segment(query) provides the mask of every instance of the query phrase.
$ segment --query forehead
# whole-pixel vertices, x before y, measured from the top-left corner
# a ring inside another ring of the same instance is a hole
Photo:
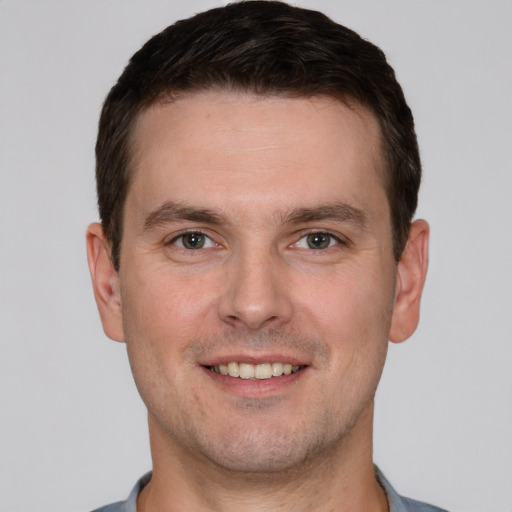
[[[213,201],[216,196],[235,197],[252,196],[279,197],[283,204],[297,200],[314,203],[323,195],[332,194],[326,201],[341,199],[334,196],[343,190],[345,200],[357,201],[357,196],[365,196],[367,201],[380,200],[384,192],[382,176],[383,162],[379,126],[375,117],[358,104],[346,104],[331,98],[321,97],[305,98],[261,97],[244,93],[209,91],[185,95],[172,102],[155,104],[140,115],[133,133],[134,175],[129,195],[147,196],[151,194],[156,202],[168,201],[169,183],[175,196],[188,195],[191,189],[203,191],[202,202]],[[173,197],[175,201],[189,198]],[[204,195],[205,187],[209,193]]]

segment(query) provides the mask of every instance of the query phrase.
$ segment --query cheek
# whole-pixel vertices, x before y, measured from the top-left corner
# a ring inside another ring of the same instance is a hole
[[[337,407],[343,408],[343,403],[337,403],[340,399],[355,403],[366,402],[372,398],[379,380],[386,357],[394,294],[390,269],[373,269],[368,265],[364,267],[364,271],[359,271],[360,267],[345,265],[342,272],[332,273],[329,285],[322,288],[311,286],[309,298],[302,306],[304,313],[303,317],[315,323],[311,326],[328,346],[331,354],[328,375],[333,385],[325,387],[334,393],[332,397]],[[382,276],[388,276],[385,280]]]
[[[359,265],[347,263],[336,270],[329,272],[328,278],[310,278],[307,283],[298,279],[297,284],[298,291],[296,295],[300,310],[304,311],[304,317],[313,319],[319,329],[329,331],[333,337],[338,334],[340,338],[346,339],[355,337],[362,341],[374,339],[377,333],[385,333],[386,338],[389,331],[394,298],[394,282],[393,273],[390,269],[367,265]]]
[[[204,297],[194,291],[195,283],[167,277],[164,271],[145,274],[138,279],[126,279],[121,292],[124,330],[129,359],[135,379],[142,395],[146,394],[141,387],[149,389],[163,380],[173,385],[179,376],[176,367],[185,365],[183,354],[191,339],[200,335],[200,331],[204,326]]]
[[[193,333],[197,336],[204,323],[206,312],[214,299],[208,289],[216,289],[206,284],[204,279],[193,277],[181,276],[176,273],[172,273],[166,268],[158,268],[140,275],[138,279],[132,281],[128,280],[122,294],[123,302],[123,319],[136,331],[142,331],[145,338],[151,337],[153,342],[157,342],[161,337],[166,345],[176,346],[181,338],[187,338],[187,334]]]

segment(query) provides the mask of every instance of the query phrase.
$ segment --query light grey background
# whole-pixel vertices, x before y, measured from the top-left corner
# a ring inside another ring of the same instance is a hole
[[[102,332],[90,286],[85,256],[84,233],[88,222],[96,220],[93,148],[100,105],[130,56],[146,39],[175,20],[224,2],[210,0],[160,1],[0,0],[0,511],[79,512],[125,497],[138,477],[150,467],[144,408],[132,382],[123,345],[108,340]],[[512,99],[512,2],[508,0],[389,0],[303,1],[297,4],[321,10],[383,47],[397,73],[415,115],[425,174],[418,215],[429,220],[432,228],[431,267],[424,298],[422,322],[415,336],[404,344],[392,347],[376,403],[375,460],[401,493],[440,504],[454,512],[512,512],[512,335]]]

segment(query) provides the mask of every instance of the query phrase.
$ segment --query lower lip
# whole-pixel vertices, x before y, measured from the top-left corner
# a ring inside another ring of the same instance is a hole
[[[307,366],[294,373],[278,377],[274,377],[267,379],[245,379],[226,376],[215,372],[203,366],[204,372],[215,382],[230,392],[237,395],[247,397],[266,397],[283,393],[289,387],[303,377],[309,371]]]

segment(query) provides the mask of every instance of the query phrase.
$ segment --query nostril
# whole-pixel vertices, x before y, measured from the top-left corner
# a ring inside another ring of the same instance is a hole
[[[262,270],[254,271],[254,266],[244,265],[237,271],[231,272],[226,280],[225,287],[219,292],[218,313],[220,319],[234,327],[239,327],[243,326],[253,331],[269,325],[277,325],[277,323],[287,323],[291,318],[293,309],[290,294],[288,287],[282,287],[283,281],[272,276],[271,266],[269,261],[266,271]]]
[[[275,315],[267,318],[263,315],[228,315],[224,317],[224,321],[235,326],[242,326],[247,328],[251,330],[257,330],[266,327],[270,324],[279,320],[279,316]]]

